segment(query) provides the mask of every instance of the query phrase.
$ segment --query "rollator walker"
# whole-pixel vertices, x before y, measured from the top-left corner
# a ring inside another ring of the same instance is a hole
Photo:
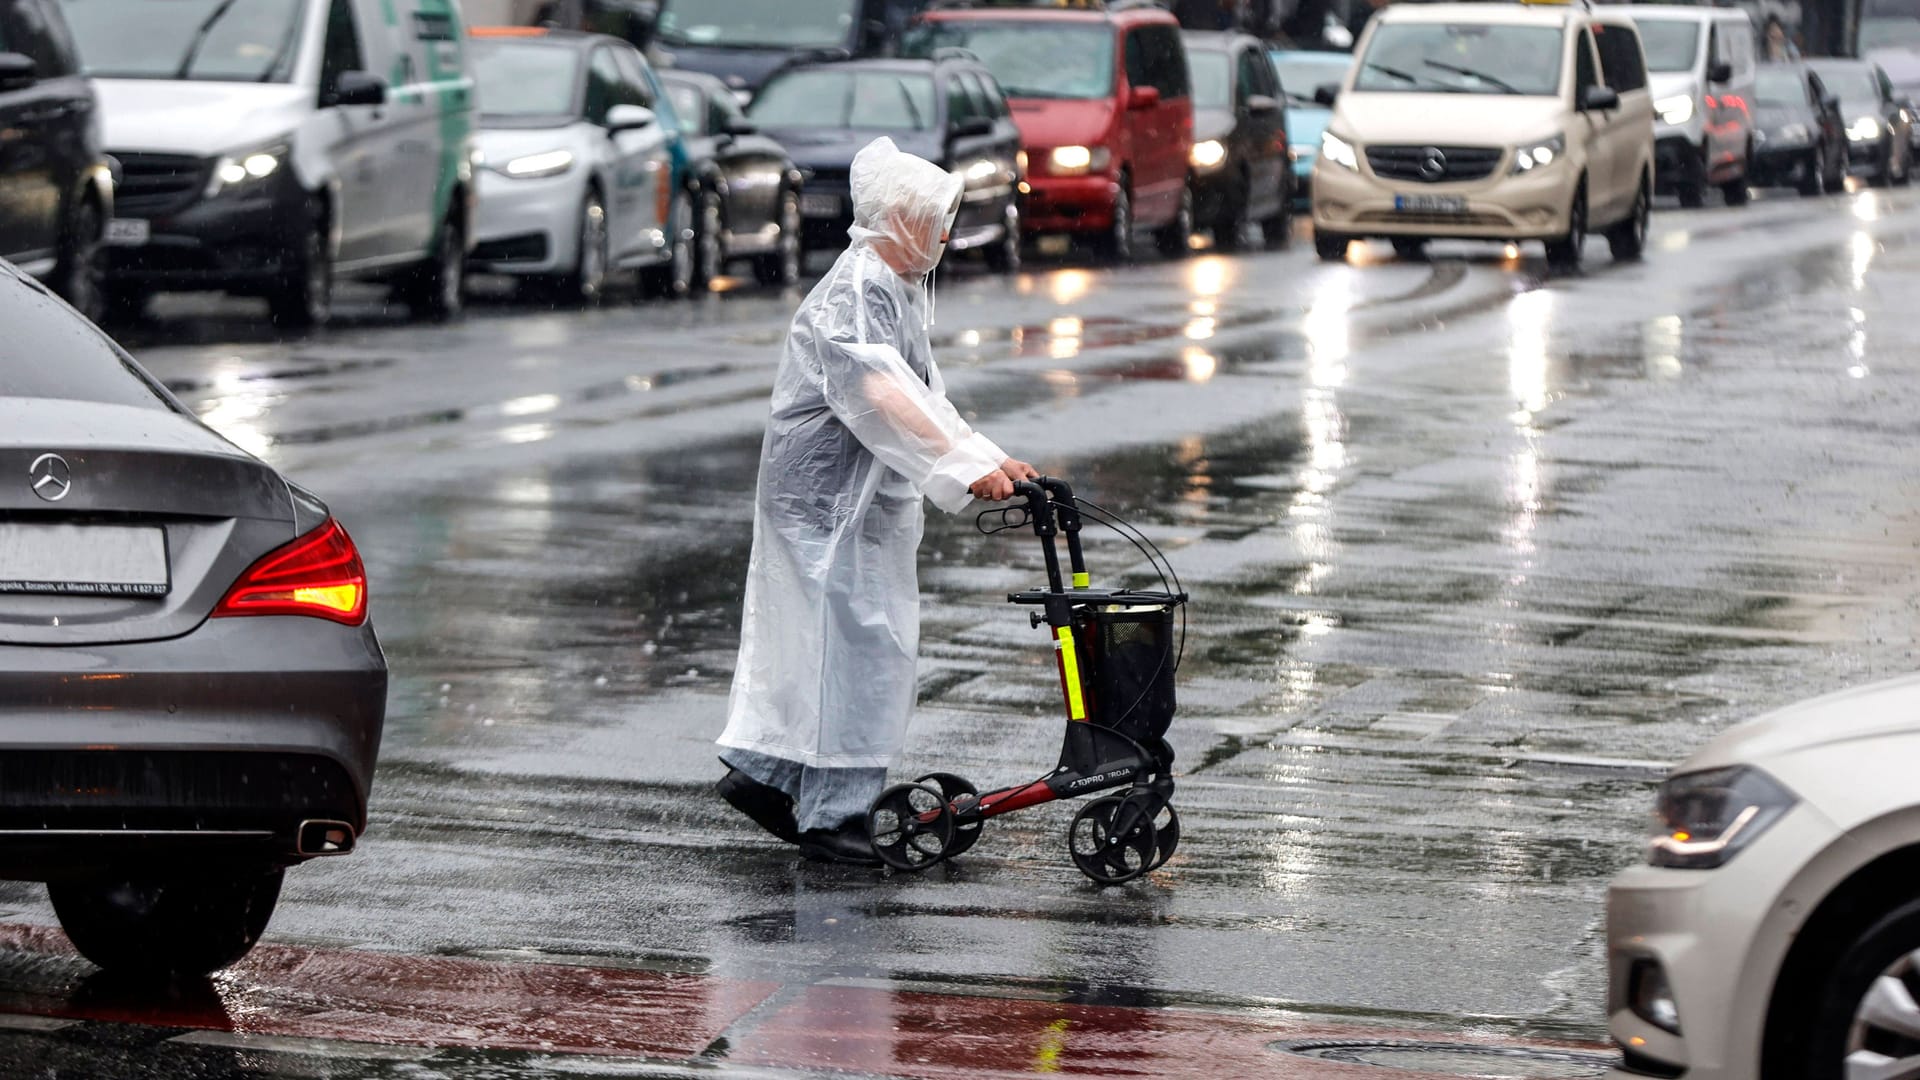
[[[871,805],[868,822],[875,854],[890,867],[916,872],[967,852],[978,842],[989,819],[1056,800],[1114,791],[1085,805],[1072,820],[1068,835],[1070,858],[1087,877],[1101,884],[1121,884],[1161,867],[1173,854],[1180,840],[1180,820],[1171,803],[1173,750],[1164,737],[1175,711],[1175,615],[1180,615],[1183,646],[1185,595],[1176,579],[1163,591],[1092,588],[1081,545],[1082,510],[1136,544],[1158,571],[1166,560],[1146,537],[1106,510],[1075,497],[1066,481],[1043,477],[1013,485],[1023,505],[985,511],[976,522],[983,533],[1031,527],[1043,551],[1048,587],[1009,594],[1009,602],[1038,609],[1028,613],[1032,627],[1047,626],[1053,638],[1067,718],[1060,759],[1056,769],[1029,783],[983,793],[957,774],[938,772],[884,790]],[[1072,588],[1063,580],[1056,543],[1057,535],[1066,535]],[[1001,524],[990,529],[986,522],[997,515]]]

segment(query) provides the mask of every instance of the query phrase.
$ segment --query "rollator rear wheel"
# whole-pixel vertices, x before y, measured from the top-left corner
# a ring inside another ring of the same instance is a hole
[[[1100,884],[1120,884],[1140,876],[1150,869],[1158,853],[1156,830],[1152,814],[1139,807],[1127,810],[1128,799],[1120,796],[1107,796],[1089,804],[1073,819],[1069,834],[1069,850],[1074,863],[1087,877]]]
[[[933,786],[939,791],[949,806],[963,796],[978,796],[978,789],[964,778],[952,773],[936,772],[918,778],[916,783]],[[942,858],[950,859],[965,853],[978,842],[984,830],[984,820],[978,820],[962,823],[956,819],[952,844]]]
[[[897,869],[912,871],[922,870],[952,853],[954,834],[953,814],[939,790],[922,784],[899,784],[888,788],[877,797],[870,810],[868,824],[874,852],[886,864]]]
[[[1177,813],[1169,803],[1162,805],[1160,812],[1154,818],[1156,845],[1156,853],[1154,859],[1147,868],[1147,872],[1158,870],[1172,857],[1180,841],[1180,821]]]

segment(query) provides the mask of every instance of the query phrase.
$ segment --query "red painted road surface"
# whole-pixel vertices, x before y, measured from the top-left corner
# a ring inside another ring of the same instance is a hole
[[[1432,1074],[1313,1060],[1274,1050],[1273,1043],[1310,1039],[1478,1039],[1341,1026],[1270,1011],[1113,1007],[851,985],[794,986],[661,971],[262,945],[242,963],[198,988],[166,996],[104,987],[53,927],[0,924],[0,1013],[405,1046],[538,1051],[635,1057],[670,1063],[690,1059],[933,1080],[1045,1073],[1166,1080],[1259,1076],[1283,1080],[1439,1080]]]

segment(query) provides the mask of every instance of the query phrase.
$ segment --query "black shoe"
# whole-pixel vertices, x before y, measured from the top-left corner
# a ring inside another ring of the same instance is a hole
[[[801,843],[791,798],[776,788],[759,782],[732,767],[716,785],[716,790],[723,799],[768,832],[787,843]]]
[[[801,834],[798,843],[804,856],[811,861],[877,867],[883,863],[874,852],[865,822],[855,821],[834,830],[814,829]]]

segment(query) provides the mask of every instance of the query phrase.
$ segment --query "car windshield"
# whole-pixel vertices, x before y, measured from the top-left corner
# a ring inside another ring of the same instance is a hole
[[[1838,67],[1820,67],[1815,69],[1828,92],[1836,96],[1850,109],[1876,109],[1880,102],[1880,89],[1871,69],[1859,66],[1842,66]]]
[[[1320,85],[1336,84],[1342,81],[1350,65],[1350,58],[1346,56],[1306,56],[1275,53],[1271,57],[1289,104],[1312,105],[1315,91]]]
[[[749,111],[755,123],[768,128],[839,128],[922,131],[931,129],[935,122],[935,96],[931,76],[906,72],[836,70],[823,68],[796,72],[772,80],[755,99]]]
[[[1189,51],[1188,56],[1192,85],[1192,103],[1195,108],[1231,108],[1232,72],[1229,56],[1225,53],[1210,51]]]
[[[904,55],[926,57],[939,48],[955,47],[969,49],[987,65],[1010,98],[1095,99],[1111,96],[1115,85],[1113,32],[1103,24],[1061,24],[1028,20],[999,22],[968,20],[943,20],[917,27],[906,36],[902,49]]]
[[[0,344],[0,397],[76,400],[150,408],[172,409],[171,405],[98,330],[39,287],[0,272],[0,326],[6,326],[5,344]]]
[[[775,4],[762,0],[663,0],[657,16],[655,37],[670,45],[793,49],[842,47],[850,44],[862,0],[780,0]]]
[[[1920,49],[1920,20],[1912,17],[1872,17],[1861,19],[1858,33],[1859,53],[1863,55],[1875,49]]]
[[[1807,100],[1804,77],[1797,68],[1776,66],[1761,66],[1756,77],[1756,98],[1762,106],[1791,106],[1805,104]]]
[[[105,78],[178,79],[274,83],[290,81],[300,38],[305,0],[64,0],[63,9],[88,75]]]
[[[1698,56],[1700,36],[1700,23],[1690,20],[1638,18],[1634,20],[1641,37],[1646,55],[1648,70],[1654,72],[1682,72],[1692,70]]]
[[[518,41],[497,41],[480,38],[473,40],[470,54],[479,102],[484,116],[505,117],[572,116],[576,111],[575,99],[581,55],[579,50],[563,45]]]
[[[1434,92],[1509,95],[1548,95],[1556,93],[1560,84],[1563,32],[1560,28],[1482,23],[1400,22],[1377,27],[1361,63],[1354,90],[1369,92]]]

